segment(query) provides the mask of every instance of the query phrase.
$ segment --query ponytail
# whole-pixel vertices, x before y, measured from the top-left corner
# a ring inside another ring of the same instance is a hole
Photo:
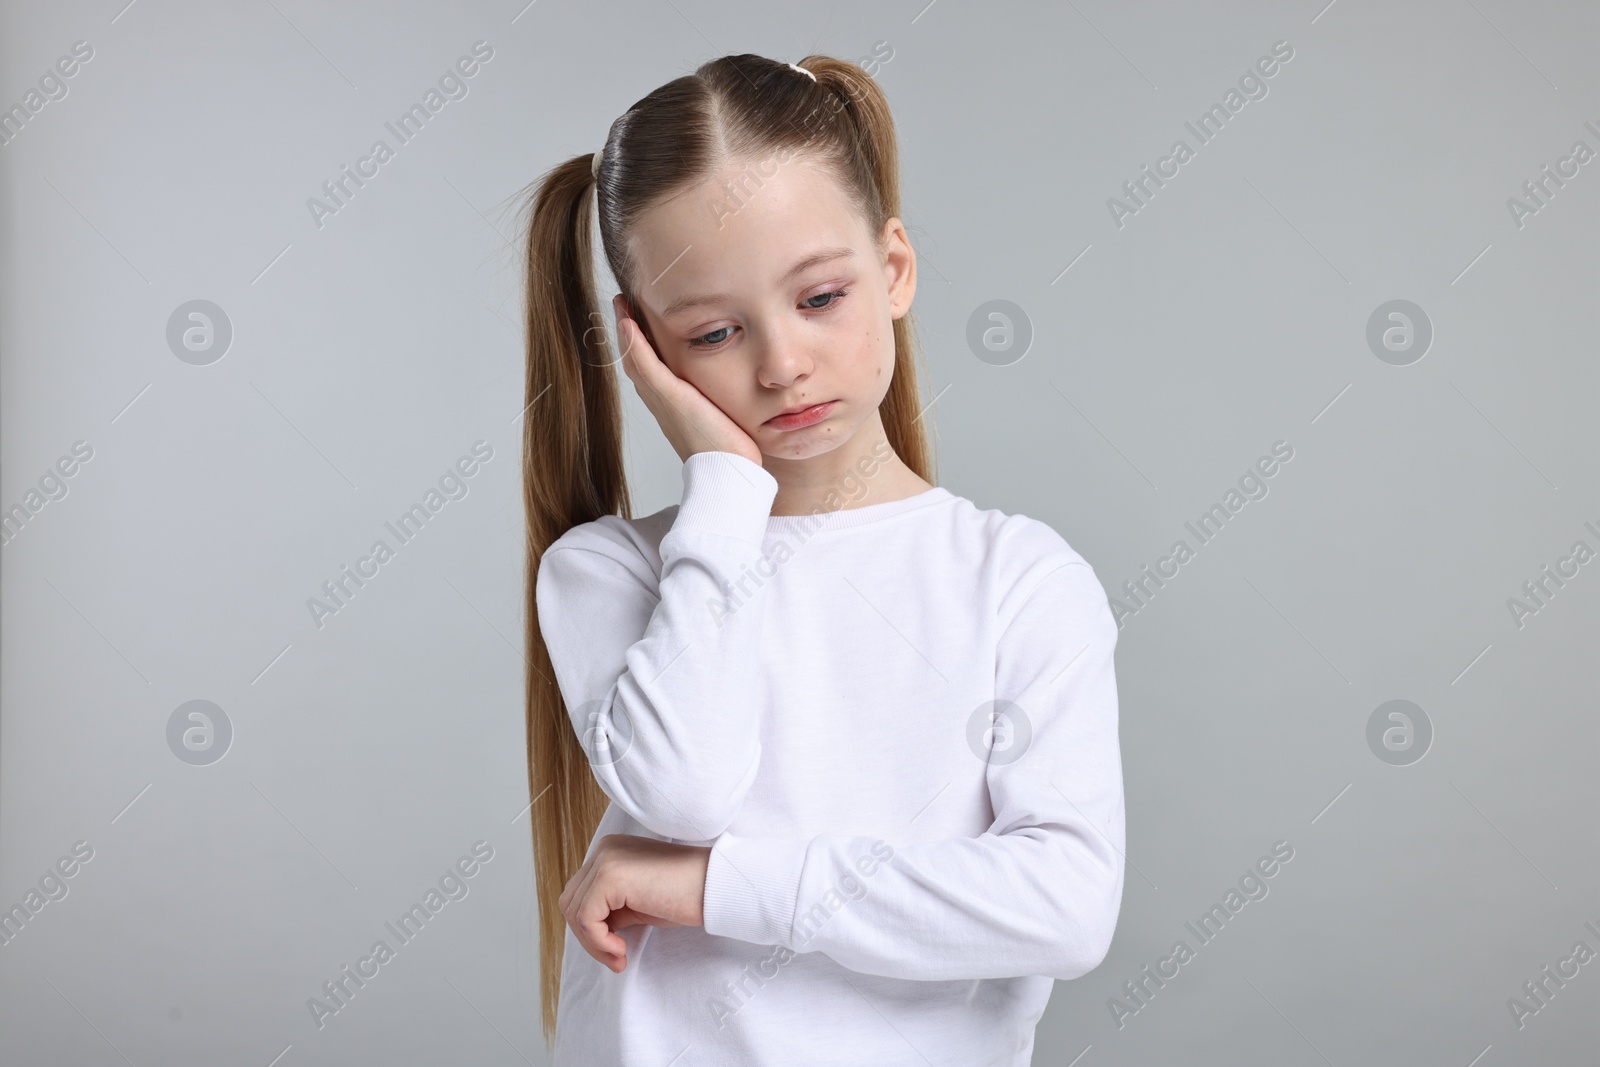
[[[523,490],[527,543],[525,582],[526,644],[525,705],[534,871],[537,893],[542,1026],[548,1043],[554,1036],[566,923],[557,900],[566,882],[579,867],[607,803],[570,724],[540,628],[535,597],[536,575],[544,553],[567,529],[612,513],[632,518],[621,452],[621,412],[615,370],[607,359],[603,322],[595,293],[591,230],[591,158],[583,155],[558,166],[543,177],[532,200],[526,250],[526,366],[522,443]]]

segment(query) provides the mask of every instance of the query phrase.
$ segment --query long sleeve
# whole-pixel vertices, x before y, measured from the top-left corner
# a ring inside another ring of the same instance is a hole
[[[995,819],[982,835],[898,845],[871,835],[828,835],[795,839],[722,834],[711,850],[704,900],[704,927],[707,933],[804,952],[819,951],[853,971],[914,980],[976,979],[1039,975],[1071,980],[1093,970],[1107,954],[1119,912],[1124,874],[1125,817],[1113,657],[1117,631],[1103,587],[1082,557],[1061,552],[1039,561],[1016,591],[1024,597],[998,641],[995,673],[998,720],[985,774]]]
[[[542,555],[535,585],[539,624],[569,713],[602,791],[641,824],[663,838],[709,842],[728,827],[756,776],[760,756],[758,688],[764,595],[760,582],[738,582],[761,559],[763,537],[778,482],[761,466],[729,452],[691,454],[683,467],[684,493],[671,529],[660,539],[660,586],[640,552],[614,525],[593,522],[567,532]]]

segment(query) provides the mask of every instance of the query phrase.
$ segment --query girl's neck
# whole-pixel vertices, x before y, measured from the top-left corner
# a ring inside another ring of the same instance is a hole
[[[843,510],[900,500],[928,491],[934,487],[908,467],[881,436],[862,444],[852,441],[830,452],[799,462],[764,458],[764,466],[778,482],[778,489],[771,511],[772,516],[795,516],[809,514],[816,510]]]

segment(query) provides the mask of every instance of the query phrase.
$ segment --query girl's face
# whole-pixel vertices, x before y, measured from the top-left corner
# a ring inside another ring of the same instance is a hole
[[[895,353],[892,323],[910,308],[915,287],[915,260],[901,221],[889,219],[881,236],[870,232],[827,169],[800,156],[781,162],[733,162],[708,181],[647,211],[630,238],[637,269],[635,314],[665,366],[700,390],[751,437],[765,456],[799,461],[837,449],[865,426],[882,433],[877,410],[891,383]],[[778,418],[782,413],[817,404],[829,406],[800,420]]]

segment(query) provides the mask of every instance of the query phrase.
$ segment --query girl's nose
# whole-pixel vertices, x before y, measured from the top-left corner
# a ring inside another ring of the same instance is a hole
[[[813,361],[802,340],[795,336],[774,330],[763,339],[758,374],[763,385],[773,387],[786,387],[809,374],[813,368]]]

